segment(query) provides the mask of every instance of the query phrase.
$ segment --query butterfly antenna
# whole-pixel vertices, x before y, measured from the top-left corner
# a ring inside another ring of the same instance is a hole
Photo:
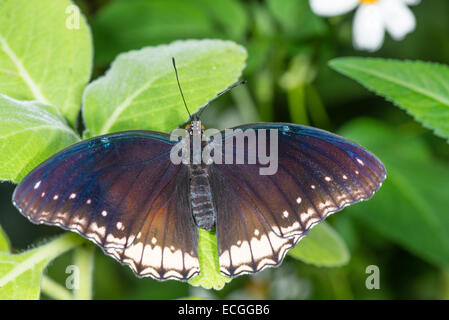
[[[186,109],[189,115],[189,118],[192,119],[192,116],[188,108],[182,91],[181,87],[177,70],[176,66],[175,59],[176,58],[172,57],[172,61],[175,72],[176,77],[179,90],[181,94],[182,99]]]
[[[220,92],[200,110],[197,116],[199,118],[204,110],[208,107],[211,102],[215,100],[219,97],[233,89],[247,83],[247,80],[242,80],[230,86],[224,90]]]

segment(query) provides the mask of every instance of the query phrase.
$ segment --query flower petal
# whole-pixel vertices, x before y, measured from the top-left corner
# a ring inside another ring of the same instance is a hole
[[[420,0],[402,0],[404,3],[410,6],[411,5],[417,5],[422,1]]]
[[[313,12],[318,15],[323,16],[335,16],[344,14],[352,10],[358,6],[359,0],[310,0],[310,6]],[[303,1],[299,0],[297,1]]]
[[[414,30],[416,26],[416,21],[412,11],[405,5],[403,1],[399,0],[384,0],[379,3],[384,19],[385,26],[390,35],[396,40],[402,40],[406,35]]]
[[[374,51],[378,50],[382,46],[384,39],[384,25],[380,7],[376,4],[368,4],[364,5],[361,5],[355,14],[353,26],[353,44],[355,48],[361,50]]]

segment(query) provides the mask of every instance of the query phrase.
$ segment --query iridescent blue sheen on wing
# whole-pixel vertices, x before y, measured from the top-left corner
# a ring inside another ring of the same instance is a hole
[[[248,129],[278,129],[278,171],[273,175],[260,175],[259,169],[266,165],[256,164],[211,164],[211,184],[217,211],[217,221],[216,225],[221,273],[229,276],[257,272],[268,266],[276,266],[280,264],[286,253],[292,247],[316,224],[323,220],[329,215],[342,209],[346,206],[370,198],[378,190],[386,176],[386,171],[381,161],[364,148],[337,135],[318,129],[294,124],[274,123],[257,123],[237,127],[244,131]],[[224,140],[224,145],[231,142],[235,145],[235,136]]]
[[[189,205],[179,197],[186,197],[188,190],[188,172],[184,166],[176,166],[171,163],[169,154],[173,144],[166,134],[148,131],[127,131],[93,138],[69,147],[44,162],[25,177],[17,187],[13,196],[13,202],[22,213],[33,222],[60,226],[65,229],[77,232],[96,243],[108,254],[120,261],[127,264],[140,276],[150,276],[161,280],[171,278],[186,280],[199,272],[197,253],[198,233],[189,211]]]

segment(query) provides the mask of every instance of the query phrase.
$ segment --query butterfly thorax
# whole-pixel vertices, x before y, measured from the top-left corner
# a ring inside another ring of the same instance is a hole
[[[190,183],[189,194],[192,213],[194,219],[197,226],[203,229],[210,231],[214,225],[216,214],[211,190],[208,165],[203,163],[201,159],[201,150],[205,143],[201,138],[204,128],[199,121],[192,121],[188,129],[191,139],[190,148],[191,146],[191,154],[189,168]],[[199,148],[195,146],[195,142],[199,142],[202,146]]]

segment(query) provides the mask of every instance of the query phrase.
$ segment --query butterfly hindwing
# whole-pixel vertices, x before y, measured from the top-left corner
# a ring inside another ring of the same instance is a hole
[[[360,146],[334,134],[321,130],[304,126],[289,124],[263,123],[237,127],[244,132],[248,129],[278,130],[278,149],[277,172],[271,175],[261,175],[259,169],[265,166],[258,161],[254,164],[211,164],[211,182],[217,209],[217,233],[220,267],[224,274],[234,276],[242,273],[257,272],[267,266],[279,265],[288,250],[307,234],[311,227],[324,219],[329,215],[342,209],[346,206],[370,198],[378,189],[387,175],[383,165],[376,157]],[[236,153],[236,138],[239,134],[235,133],[233,137],[224,137],[222,153],[226,145],[231,143]],[[252,150],[247,144],[245,150],[246,154]],[[271,151],[267,142],[267,155]]]
[[[59,226],[65,229],[77,232],[100,246],[106,253],[127,264],[139,275],[149,275],[158,279],[173,278],[184,279],[198,272],[197,245],[198,235],[186,203],[175,204],[174,200],[179,200],[179,194],[188,193],[188,186],[180,184],[177,188],[173,188],[173,181],[187,180],[186,167],[172,165],[169,156],[172,145],[166,134],[147,131],[129,131],[97,137],[81,142],[62,151],[41,164],[23,179],[14,192],[13,201],[23,215],[35,223],[42,223]],[[137,250],[147,251],[147,245],[153,245],[154,240],[177,253],[176,257],[168,255],[147,254],[139,261],[132,260],[139,257]],[[153,217],[151,231],[158,230],[151,236],[137,237],[147,231],[148,217]],[[168,226],[176,226],[177,231],[187,236],[181,238],[168,235]],[[154,261],[151,271],[145,267],[148,260]],[[168,267],[175,266],[185,266],[170,273]],[[126,253],[118,256],[117,251]],[[160,201],[165,201],[165,208]],[[132,255],[125,255],[132,251]]]
[[[271,227],[258,209],[254,207],[255,201],[251,198],[251,194],[246,191],[247,186],[238,182],[238,178],[231,176],[229,172],[218,166],[211,166],[211,185],[217,211],[216,229],[220,270],[225,276],[235,276],[247,273],[254,273],[263,269],[267,266],[276,266],[281,262],[287,251],[296,243],[295,239],[289,238],[283,238],[274,233]]]

